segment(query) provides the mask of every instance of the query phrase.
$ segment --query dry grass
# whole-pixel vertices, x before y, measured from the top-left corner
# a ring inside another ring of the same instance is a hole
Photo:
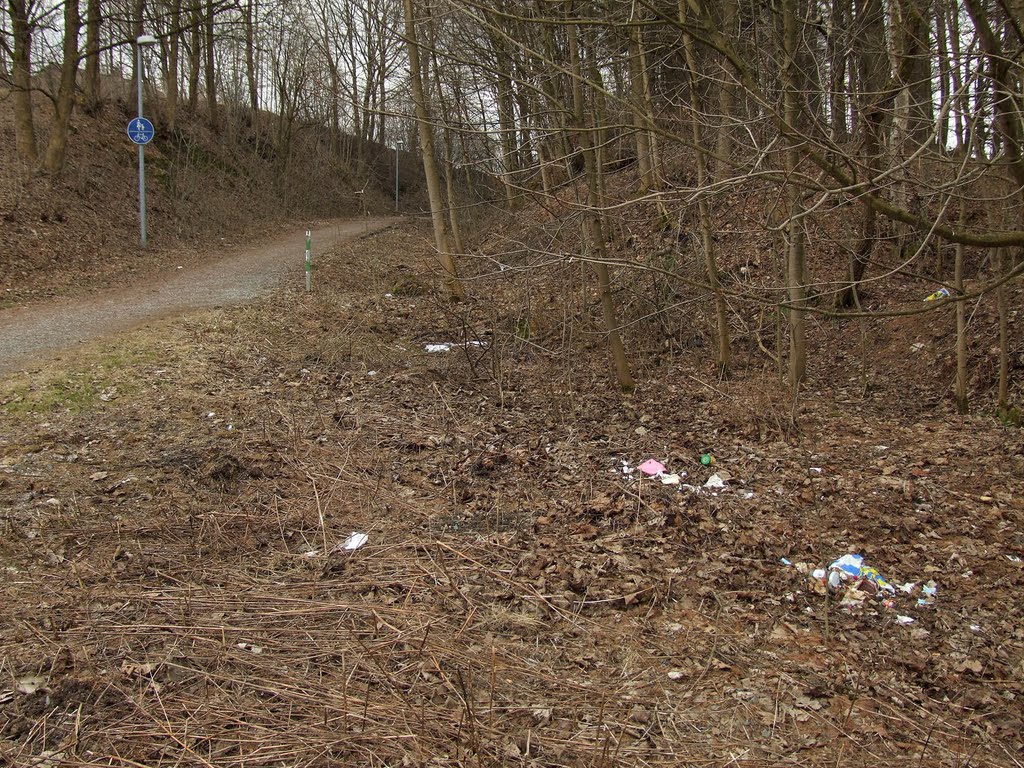
[[[886,615],[848,615],[799,590],[799,581],[776,565],[780,553],[819,552],[876,540],[885,519],[859,515],[858,499],[899,506],[902,488],[873,496],[872,444],[883,439],[909,456],[921,445],[914,424],[864,425],[861,442],[838,445],[830,431],[798,448],[755,435],[713,433],[717,412],[662,384],[621,404],[603,386],[602,351],[568,360],[488,325],[494,306],[447,309],[428,296],[383,296],[406,272],[396,264],[402,255],[427,252],[422,233],[405,231],[357,242],[318,270],[315,296],[287,294],[256,306],[194,318],[150,342],[157,353],[105,372],[124,395],[69,412],[59,401],[40,411],[9,412],[0,447],[2,616],[0,643],[0,755],[17,766],[594,766],[942,765],[1018,764],[1021,645],[1011,627],[1019,611],[1002,603],[1022,579],[1002,554],[1004,543],[1018,542],[1019,504],[977,504],[980,480],[956,475],[914,479],[927,492],[954,483],[966,506],[941,511],[943,538],[927,550],[870,545],[890,566],[925,573],[956,550],[980,586],[943,589],[940,608],[918,619],[930,637],[911,636]],[[689,499],[610,473],[620,456],[666,455],[696,474],[697,442],[714,440],[735,477],[759,478],[753,500],[729,494]],[[427,355],[425,341],[474,339],[488,330],[506,354],[501,388],[485,351]],[[832,496],[813,516],[799,500],[812,456],[833,446],[811,497]],[[981,429],[972,439],[994,450],[1019,450],[1019,441]],[[337,550],[353,530],[369,533],[369,544],[351,553]],[[43,678],[43,689],[29,695],[16,689],[28,675]],[[829,477],[858,466],[845,489]],[[103,354],[76,363],[87,371],[102,365]],[[1017,494],[1021,480],[1006,474],[1004,491]],[[986,626],[981,636],[963,624],[968,616]],[[923,523],[906,513],[913,541]],[[661,407],[686,416],[670,423]],[[429,285],[429,267],[414,270]]]

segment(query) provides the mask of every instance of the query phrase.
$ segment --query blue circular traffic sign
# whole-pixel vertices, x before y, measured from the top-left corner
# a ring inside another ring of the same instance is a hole
[[[141,117],[137,117],[130,121],[127,128],[127,133],[132,142],[139,145],[144,145],[149,143],[154,137],[154,129],[153,125],[148,119]]]

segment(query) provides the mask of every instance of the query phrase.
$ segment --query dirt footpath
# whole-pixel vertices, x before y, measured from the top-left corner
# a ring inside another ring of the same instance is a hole
[[[304,230],[295,229],[256,246],[242,246],[209,255],[198,265],[166,274],[155,279],[115,287],[86,298],[58,300],[37,306],[0,311],[0,375],[23,368],[42,358],[49,358],[74,346],[142,325],[148,322],[201,309],[240,304],[268,291],[286,279],[300,285],[304,282]],[[312,229],[313,256],[333,248],[337,243],[383,229],[397,222],[397,218],[370,218],[321,222]]]

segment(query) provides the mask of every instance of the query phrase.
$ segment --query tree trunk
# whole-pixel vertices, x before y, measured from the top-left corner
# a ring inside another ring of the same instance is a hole
[[[100,0],[87,0],[86,23],[86,50],[85,67],[83,87],[84,91],[84,109],[89,115],[98,113],[102,105],[102,100],[100,74],[100,38],[101,16]]]
[[[174,132],[176,124],[180,90],[179,86],[180,66],[181,30],[181,0],[172,0],[171,9],[170,35],[167,44],[168,56],[165,83],[165,99],[164,103],[166,120],[168,130]]]
[[[787,185],[788,244],[787,259],[787,276],[789,300],[790,349],[789,354],[789,384],[795,398],[798,394],[806,372],[806,335],[804,302],[805,298],[805,252],[802,190],[796,183]],[[799,91],[801,80],[796,60],[800,34],[796,0],[781,0],[784,49],[783,74],[783,112],[787,131],[784,164],[787,177],[792,177],[796,172],[799,164],[802,139],[797,133],[800,117]]]
[[[939,72],[939,86],[940,108],[939,123],[937,127],[936,147],[940,152],[945,150],[947,145],[949,128],[949,112],[945,107],[951,96],[951,88],[950,57],[948,40],[947,13],[944,3],[940,0],[934,0],[935,4],[937,56]]]
[[[858,126],[861,139],[861,165],[866,179],[858,179],[863,182],[877,177],[881,170],[883,147],[883,124],[895,94],[889,86],[890,70],[886,49],[884,14],[882,0],[855,0],[856,12],[853,43],[857,58],[856,62],[860,100],[857,106]],[[837,307],[850,307],[855,303],[855,294],[870,262],[877,236],[877,211],[865,203],[861,212],[860,234],[851,254],[850,281],[838,294],[835,301]],[[868,186],[868,192],[875,192],[874,184]]]
[[[647,100],[645,92],[644,72],[645,66],[640,27],[634,22],[629,28],[629,53],[628,58],[632,107],[634,113],[636,149],[640,191],[645,192],[655,187],[655,172],[651,150],[651,137],[647,127]],[[633,22],[637,21],[634,14]]]
[[[597,277],[603,320],[620,388],[625,392],[631,392],[636,386],[631,374],[619,331],[619,324],[611,290],[611,282],[605,246],[605,238],[600,205],[600,171],[586,119],[582,91],[582,64],[579,49],[576,25],[571,22],[567,26],[569,55],[572,71],[572,87],[573,109],[588,182],[588,225],[591,244],[597,257],[592,263]]]
[[[11,20],[12,54],[12,98],[14,117],[16,146],[19,158],[28,166],[34,168],[38,159],[38,153],[35,134],[31,87],[31,57],[32,29],[29,23],[27,1],[23,0],[8,0],[9,13]]]
[[[1000,414],[1005,416],[1009,408],[1009,337],[1008,318],[1009,312],[1006,283],[1002,283],[997,290],[997,299],[999,338],[999,371],[997,409]],[[1005,275],[1013,265],[1008,264],[1007,249],[1003,248],[999,250],[997,265],[999,275]]]
[[[462,235],[459,209],[457,203],[457,193],[453,170],[453,144],[452,133],[449,123],[449,117],[458,113],[451,109],[446,101],[440,77],[440,68],[438,63],[436,37],[433,18],[430,22],[431,39],[430,44],[433,77],[440,113],[445,116],[442,127],[444,155],[443,162],[445,194],[447,202],[448,217],[451,229],[451,243],[455,254],[464,254],[465,250]]]
[[[954,285],[956,292],[956,369],[955,400],[959,414],[967,414],[969,410],[967,352],[965,301],[963,299],[964,275],[964,245],[958,242],[955,248]],[[963,227],[966,223],[966,213],[967,209],[965,200],[962,196],[959,201],[959,209],[958,226]]]
[[[933,118],[930,48],[930,15],[927,0],[899,0],[898,9],[900,20],[897,76],[903,92],[904,113],[901,117],[903,132],[901,145],[903,156],[909,159],[931,138]],[[916,178],[908,179],[902,188],[906,208],[917,215],[922,215],[924,206],[920,192],[920,183],[923,179],[924,166],[922,157],[918,157],[912,164],[917,173]],[[921,227],[902,225],[899,238],[901,255],[914,255],[921,249],[926,233]]]
[[[215,61],[215,30],[214,26],[215,14],[214,0],[207,0],[205,19],[205,86],[209,116],[209,123],[211,130],[215,133],[219,132],[220,126],[217,98],[217,87]]]
[[[712,222],[706,189],[708,160],[702,127],[702,109],[697,80],[697,64],[692,35],[684,31],[683,35],[684,51],[690,78],[691,132],[696,159],[698,198],[698,214],[708,282],[715,301],[717,321],[718,348],[717,363],[720,374],[725,375],[729,370],[731,354],[727,307],[719,281],[712,229]],[[687,10],[685,0],[680,0],[679,7],[680,21],[685,30]]]
[[[245,17],[246,69],[246,79],[248,88],[249,104],[253,114],[253,124],[256,125],[258,121],[259,103],[255,39],[256,17],[258,10],[258,0],[247,0]],[[335,106],[339,97],[335,95]]]
[[[846,36],[849,20],[849,0],[831,0],[831,4],[826,42],[827,56],[829,67],[829,91],[832,140],[839,144],[845,143],[849,139],[847,89],[846,80],[848,61]]]
[[[190,9],[189,71],[188,106],[190,112],[194,114],[198,108],[199,84],[201,71],[202,49],[202,13],[201,0],[193,0]]]
[[[64,168],[66,156],[68,131],[74,103],[79,56],[78,45],[78,37],[81,25],[79,0],[64,0],[64,20],[63,57],[60,86],[54,104],[54,115],[42,164],[43,170],[51,175],[59,174]]]
[[[718,106],[720,122],[716,137],[714,178],[718,181],[729,177],[733,168],[733,145],[732,122],[736,99],[736,87],[723,60]],[[734,34],[737,25],[738,9],[737,0],[722,0],[721,4],[723,20],[723,26],[728,34]]]
[[[427,106],[421,73],[420,57],[415,28],[415,19],[412,0],[403,0],[405,28],[405,38],[409,60],[410,82],[415,108],[422,159],[427,185],[433,226],[438,257],[445,272],[450,298],[460,301],[465,295],[451,251],[446,223],[439,175],[435,159],[431,117]]]

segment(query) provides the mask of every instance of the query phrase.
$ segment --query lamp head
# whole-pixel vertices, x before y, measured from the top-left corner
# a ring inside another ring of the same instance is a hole
[[[136,45],[142,47],[140,46],[145,46],[157,44],[159,41],[155,36],[147,34],[143,34],[136,38]]]

